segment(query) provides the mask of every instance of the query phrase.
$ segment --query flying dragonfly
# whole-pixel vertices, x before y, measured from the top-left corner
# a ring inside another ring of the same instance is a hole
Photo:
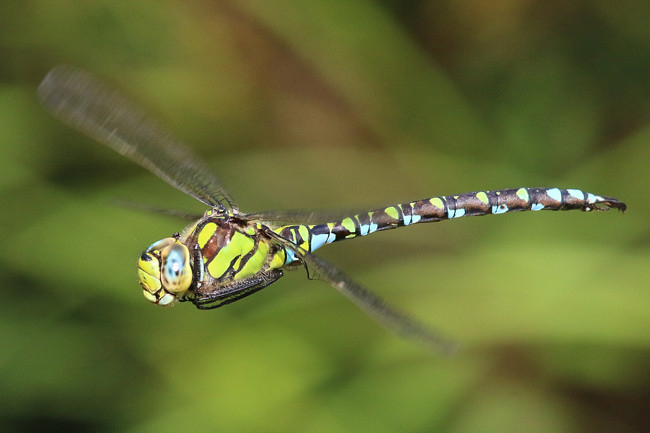
[[[313,253],[321,246],[394,228],[467,216],[477,216],[518,211],[559,210],[626,210],[626,205],[619,200],[574,189],[544,188],[522,188],[474,192],[457,195],[433,197],[390,206],[326,222],[313,214],[275,212],[248,214],[241,212],[216,175],[186,146],[162,128],[139,107],[108,85],[86,72],[69,66],[58,66],[51,70],[38,87],[38,96],[44,106],[59,119],[134,161],[178,189],[208,206],[208,210],[182,232],[155,242],[144,251],[138,259],[137,272],[145,298],[156,305],[169,306],[179,302],[192,302],[198,309],[209,310],[237,301],[270,285],[283,276],[283,270],[302,265],[347,297],[366,313],[390,330],[405,338],[413,338],[439,351],[450,353],[457,347],[457,343],[395,308]]]

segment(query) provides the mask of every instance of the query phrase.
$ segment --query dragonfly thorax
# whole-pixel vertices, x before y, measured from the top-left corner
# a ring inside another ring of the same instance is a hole
[[[258,223],[243,219],[231,213],[208,211],[197,223],[189,228],[180,239],[189,248],[191,256],[195,257],[193,265],[201,269],[196,269],[197,280],[196,287],[199,291],[205,293],[211,289],[200,287],[206,285],[221,289],[235,281],[245,279],[273,268],[280,267],[284,262],[284,256],[274,261],[272,260],[280,250],[264,233],[266,228]]]
[[[138,263],[138,275],[140,284],[143,289],[144,296],[150,301],[158,305],[165,306],[171,305],[185,294],[192,283],[192,271],[190,263],[190,256],[188,248],[175,237],[163,239],[151,245],[140,257]]]

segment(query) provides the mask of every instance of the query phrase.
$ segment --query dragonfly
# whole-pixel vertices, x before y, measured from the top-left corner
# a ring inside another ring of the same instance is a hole
[[[396,308],[313,253],[322,246],[390,229],[469,216],[494,215],[518,211],[561,210],[578,210],[587,211],[616,209],[625,212],[626,204],[614,198],[597,195],[576,189],[544,188],[521,188],[475,192],[422,199],[330,220],[317,214],[290,212],[243,213],[211,169],[189,148],[162,127],[140,107],[112,87],[85,71],[61,64],[51,70],[38,87],[38,96],[44,107],[65,123],[104,144],[140,165],[181,191],[205,204],[209,208],[183,231],[153,243],[139,257],[137,267],[139,283],[147,300],[159,306],[170,306],[178,302],[190,302],[201,310],[211,310],[240,300],[278,281],[287,270],[301,266],[307,267],[308,275],[327,282],[378,322],[399,336],[414,339],[442,353],[453,353],[459,345],[456,341]]]

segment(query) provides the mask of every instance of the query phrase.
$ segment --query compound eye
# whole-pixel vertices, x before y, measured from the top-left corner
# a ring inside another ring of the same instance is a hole
[[[174,239],[174,244],[164,247],[160,254],[162,262],[161,267],[161,279],[162,285],[167,292],[176,295],[181,293],[187,291],[191,284],[192,280],[192,272],[190,264],[190,257],[188,249],[182,244]]]
[[[149,253],[158,251],[162,251],[165,248],[177,242],[176,238],[171,237],[169,238],[165,238],[154,243],[147,248],[146,252]]]

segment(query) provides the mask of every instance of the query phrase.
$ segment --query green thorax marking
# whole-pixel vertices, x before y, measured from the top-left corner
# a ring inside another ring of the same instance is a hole
[[[277,269],[279,262],[284,262],[284,251],[282,257],[274,261],[274,256],[281,252],[277,244],[263,234],[262,226],[257,223],[244,220],[232,214],[212,210],[207,212],[199,222],[189,227],[181,238],[181,242],[190,250],[193,257],[200,257],[199,263],[194,265],[202,266],[202,272],[196,272],[202,276],[202,281],[196,281],[195,284],[213,283],[224,284],[231,281],[244,279],[271,268],[271,261]]]

